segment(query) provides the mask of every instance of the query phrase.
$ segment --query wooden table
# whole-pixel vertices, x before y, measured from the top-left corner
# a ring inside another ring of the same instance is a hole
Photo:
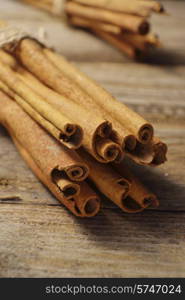
[[[4,129],[0,127],[0,277],[7,277],[138,277],[185,277],[185,271],[185,96],[185,42],[184,35],[185,21],[184,16],[185,2],[164,2],[171,16],[153,17],[154,28],[158,31],[165,46],[149,59],[147,63],[137,63],[130,61],[110,46],[98,39],[85,32],[71,29],[57,19],[49,16],[43,12],[14,1],[0,0],[0,18],[4,18],[14,25],[23,25],[25,29],[30,29],[36,32],[47,31],[47,41],[59,51],[75,62],[80,68],[98,81],[118,98],[140,113],[155,125],[156,132],[169,146],[168,162],[163,166],[157,169],[134,166],[134,170],[148,187],[158,195],[161,204],[159,208],[134,215],[128,215],[123,213],[109,201],[104,201],[101,213],[93,219],[79,219],[71,215],[38,181],[22,160]]]

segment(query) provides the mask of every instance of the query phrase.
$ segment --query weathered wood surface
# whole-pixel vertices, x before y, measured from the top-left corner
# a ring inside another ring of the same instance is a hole
[[[0,277],[57,277],[96,277],[100,276],[107,277],[144,277],[157,276],[162,277],[185,276],[185,115],[185,49],[184,29],[185,23],[184,16],[185,2],[164,2],[172,16],[167,17],[157,17],[153,19],[154,27],[159,31],[165,45],[164,49],[150,59],[150,64],[131,62],[110,46],[86,33],[70,29],[56,19],[52,19],[46,14],[16,2],[0,0],[0,18],[4,18],[14,24],[23,24],[25,28],[30,28],[35,31],[45,28],[48,33],[48,41],[77,64],[80,68],[96,79],[116,96],[141,113],[155,124],[158,135],[162,137],[169,145],[169,160],[165,165],[157,169],[144,168],[133,166],[134,170],[142,179],[159,197],[161,204],[159,208],[135,215],[126,215],[108,201],[104,201],[101,213],[92,220],[82,220],[74,217],[62,207],[34,176],[22,160],[4,129],[0,127],[0,273]]]

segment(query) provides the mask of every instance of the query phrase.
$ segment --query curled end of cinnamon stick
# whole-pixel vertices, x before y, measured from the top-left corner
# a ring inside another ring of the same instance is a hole
[[[79,195],[80,191],[80,186],[77,184],[73,183],[69,183],[69,184],[64,186],[59,183],[61,182],[58,182],[57,185],[62,192],[64,197],[67,199],[70,199],[75,196]]]
[[[136,147],[137,143],[137,141],[134,135],[129,135],[124,139],[125,145],[125,150],[129,151],[133,151]]]
[[[162,164],[166,162],[167,160],[167,155],[168,149],[167,145],[159,140],[156,140],[154,143],[154,157],[152,163],[151,161],[151,166],[157,166]]]
[[[64,171],[61,171],[57,169],[54,169],[51,173],[51,177],[54,184],[58,187],[59,191],[63,194],[64,198],[69,199],[73,198],[75,196],[79,195],[80,191],[80,187],[78,184],[74,183],[67,179],[67,178]]]
[[[138,29],[138,33],[142,35],[146,35],[150,30],[150,25],[148,21],[144,20],[140,25]]]
[[[155,207],[159,205],[159,201],[157,199],[155,195],[151,194],[150,196],[150,194],[148,195],[147,196],[143,198],[143,200],[142,204],[143,208],[147,208],[152,206],[156,206]]]
[[[90,195],[92,196],[86,197],[86,199],[82,204],[82,200],[80,204],[79,201],[79,196],[75,197],[75,205],[74,207],[79,217],[94,217],[99,212],[100,208],[100,199],[95,195]]]
[[[89,173],[89,168],[84,164],[85,165],[81,164],[82,165],[78,164],[78,166],[74,166],[68,167],[65,171],[69,179],[73,181],[82,181],[86,179],[88,177]]]
[[[83,131],[81,127],[76,125],[71,124],[67,124],[66,131],[65,133],[61,133],[59,137],[59,139],[63,145],[64,144],[67,147],[71,149],[77,149],[82,145],[83,139]]]
[[[123,154],[123,152],[120,146],[112,141],[108,139],[101,139],[100,136],[96,142],[96,149],[97,153],[100,158],[99,160],[104,160],[101,162],[107,162],[118,161],[122,160]]]
[[[122,207],[123,211],[125,211],[127,213],[135,213],[140,212],[144,210],[144,208],[139,205],[131,196],[127,196],[126,198],[122,199]]]
[[[112,124],[110,122],[106,121],[104,123],[100,125],[100,126],[97,130],[97,134],[103,138],[105,138],[109,137],[112,131]]]
[[[73,124],[66,124],[64,128],[64,132],[67,136],[71,136],[76,132],[77,126]]]
[[[128,213],[135,213],[140,212],[147,208],[152,207],[157,207],[159,204],[159,202],[155,195],[151,194],[149,194],[144,197],[143,196],[142,202],[139,203],[130,195],[124,199],[122,200],[123,210]]]
[[[154,134],[154,130],[152,125],[148,123],[149,124],[144,124],[140,129],[138,133],[138,137],[139,141],[143,144],[148,144],[152,139]]]
[[[100,208],[100,202],[98,198],[94,197],[93,197],[89,199],[88,200],[85,204],[84,207],[84,212],[86,216],[91,217],[95,216],[98,212]]]

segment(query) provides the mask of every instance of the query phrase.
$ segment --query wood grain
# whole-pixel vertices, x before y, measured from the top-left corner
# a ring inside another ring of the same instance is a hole
[[[185,3],[176,1],[165,1],[165,5],[172,16],[153,18],[154,27],[159,31],[165,46],[160,51],[149,58],[147,62],[138,63],[130,61],[107,44],[85,32],[73,30],[62,23],[56,18],[52,18],[43,12],[14,1],[6,1],[0,0],[0,17],[10,21],[14,25],[22,25],[26,28],[39,32],[44,30],[48,33],[47,41],[77,64],[77,66],[99,82],[119,99],[127,104],[154,123],[157,135],[161,137],[169,146],[168,162],[162,167],[155,169],[139,167],[132,164],[131,166],[135,173],[139,175],[143,182],[157,194],[161,203],[159,208],[135,215],[124,214],[108,200],[103,201],[101,213],[92,220],[83,220],[75,218],[63,207],[58,202],[33,175],[19,155],[5,130],[0,126],[0,227],[0,277],[133,277],[185,277],[185,264],[184,260],[185,250],[185,156],[185,93],[184,82],[185,78],[184,29],[185,22],[183,11],[185,7]]]

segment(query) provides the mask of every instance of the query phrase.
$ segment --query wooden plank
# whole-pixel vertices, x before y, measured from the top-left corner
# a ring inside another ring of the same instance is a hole
[[[54,207],[43,205],[24,205],[14,204],[12,209],[12,204],[1,205],[0,258],[1,263],[0,274],[1,277],[27,276],[34,277],[105,277],[150,277],[154,276],[161,277],[184,277],[184,260],[185,250],[184,229],[184,213],[175,214],[171,213],[159,213],[153,212],[135,215],[121,215],[116,211],[108,211],[104,210],[101,214],[92,220],[82,219],[77,219],[59,207]]]

